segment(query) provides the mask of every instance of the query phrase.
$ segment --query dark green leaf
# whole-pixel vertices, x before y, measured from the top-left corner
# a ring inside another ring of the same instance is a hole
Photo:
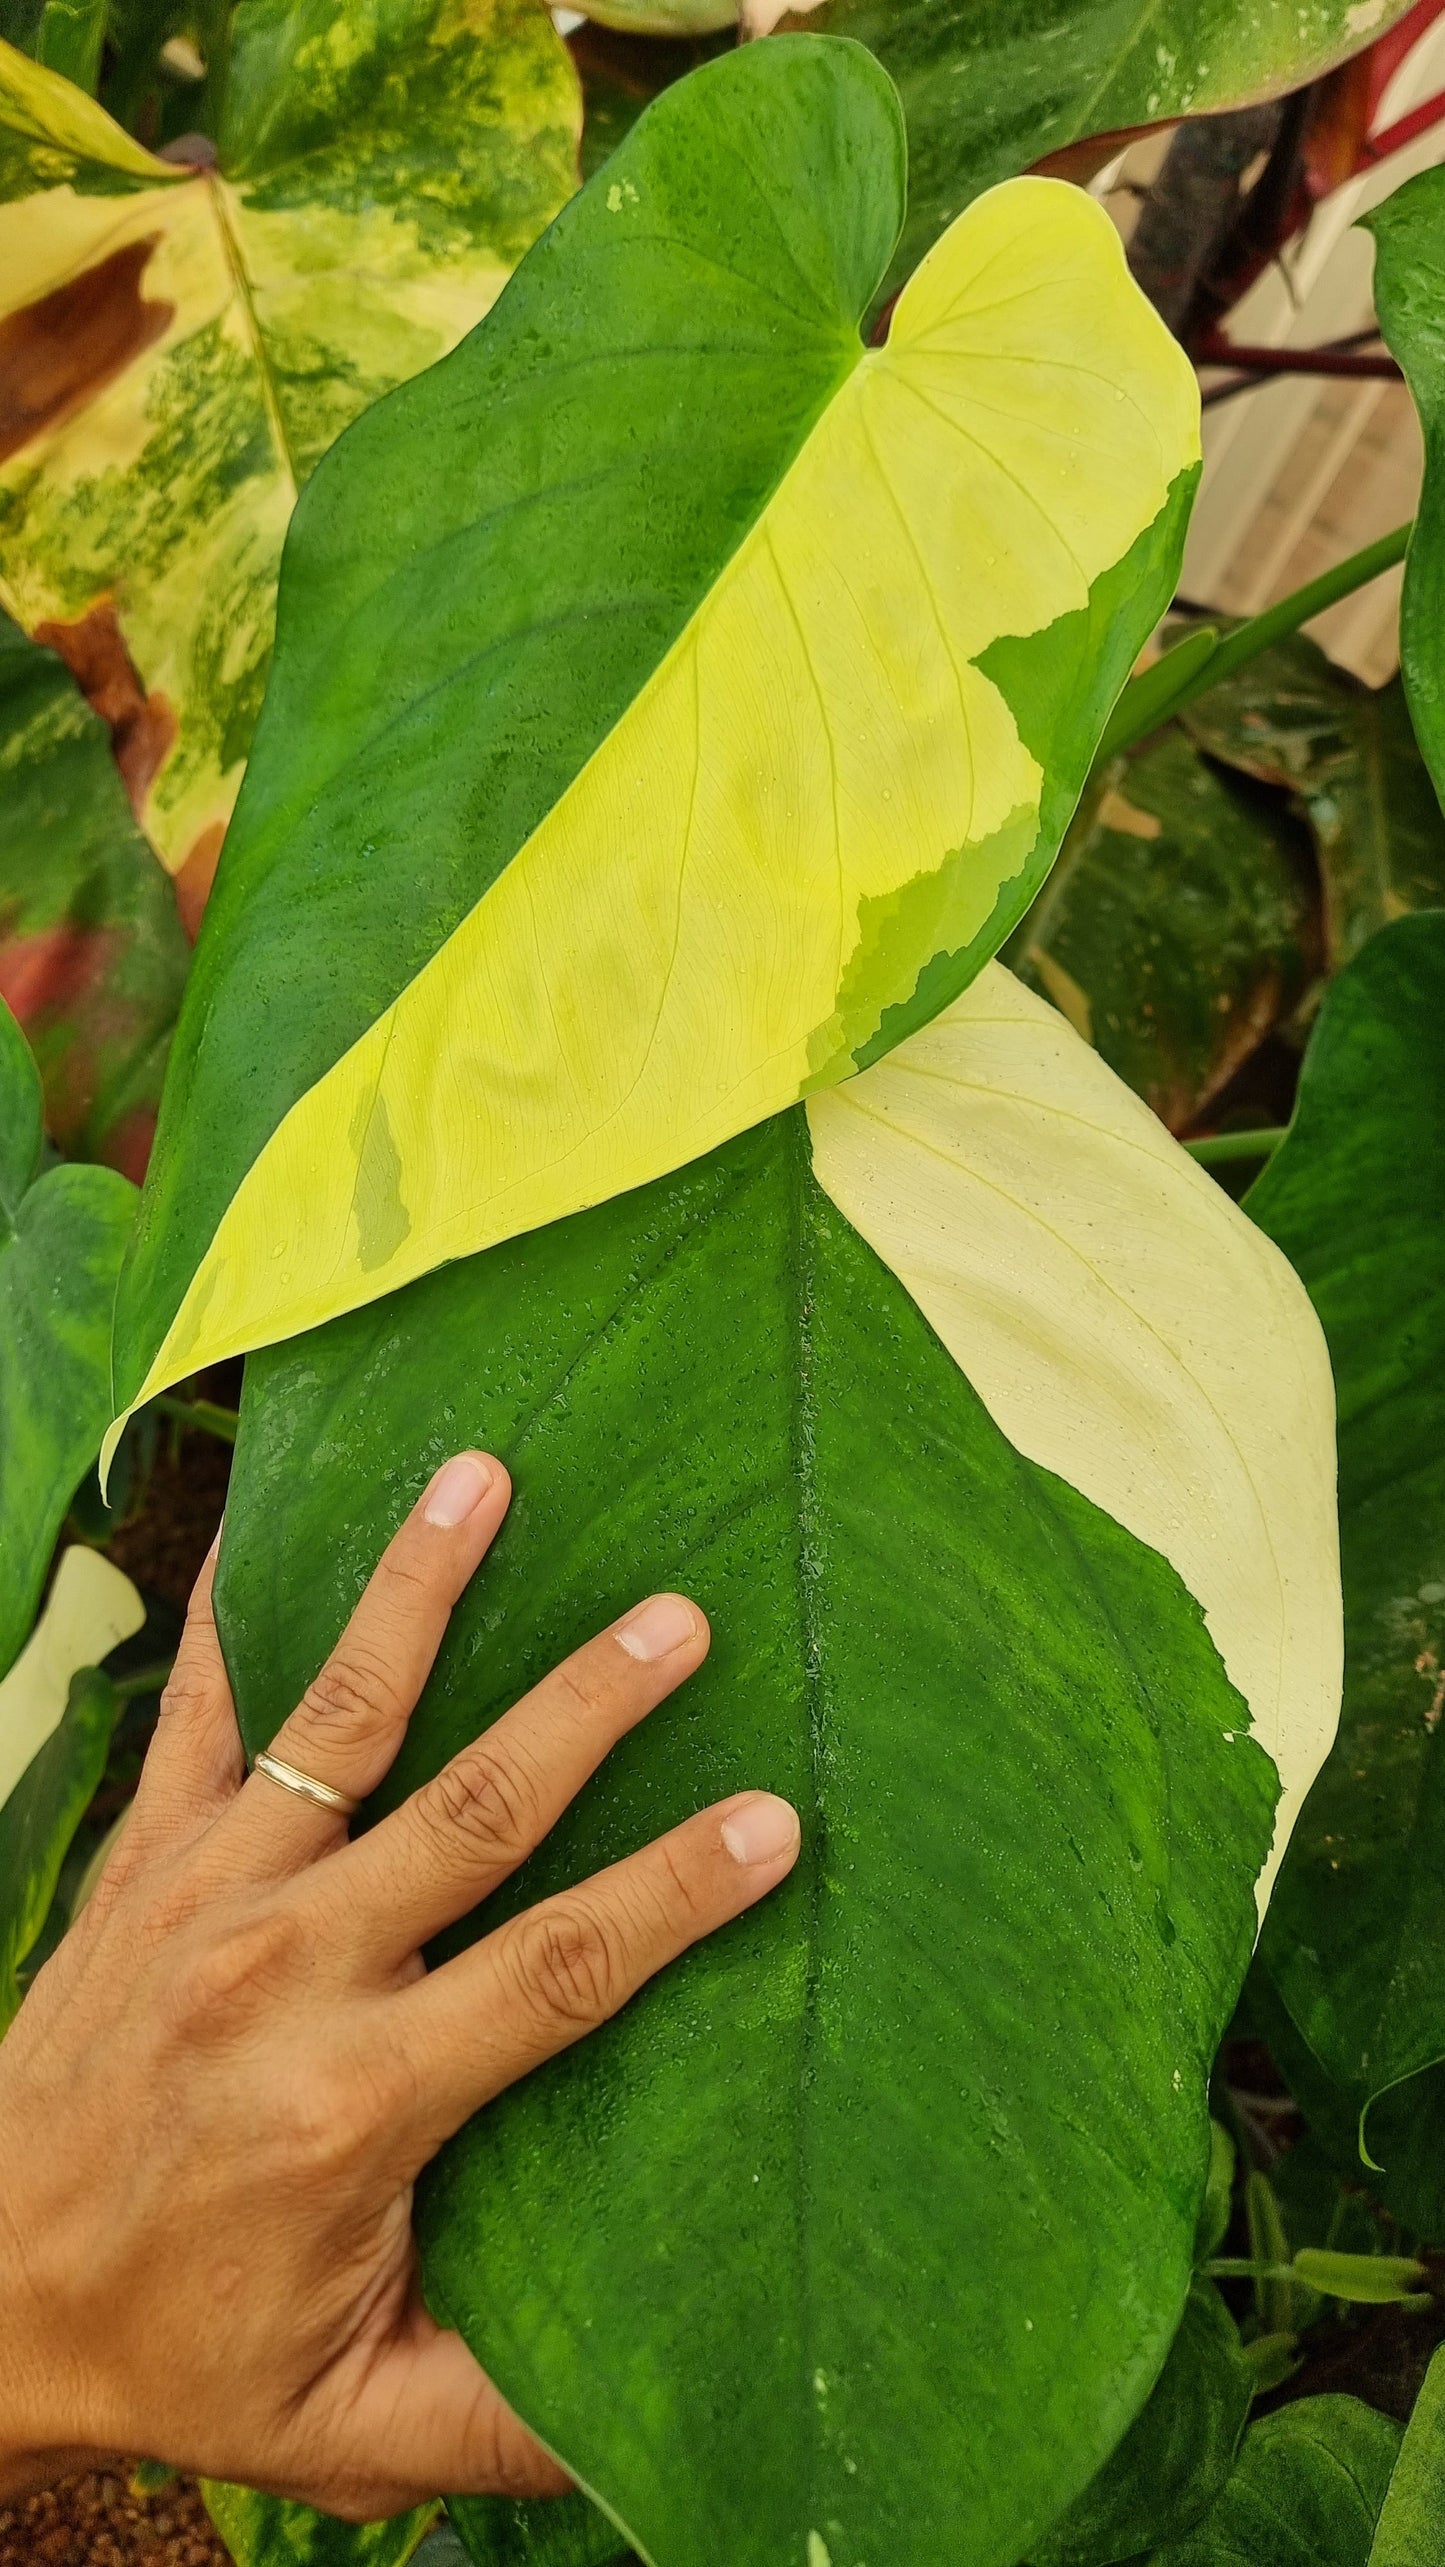
[[[1175,726],[1133,755],[1098,767],[1044,890],[1004,951],[1024,981],[1050,999],[1175,1132],[1187,1129],[1302,993],[1308,973],[1311,921],[1307,850],[1295,823],[1264,796],[1219,775]]]
[[[1439,794],[1445,799],[1445,472],[1445,190],[1445,169],[1436,167],[1417,174],[1363,219],[1376,240],[1375,306],[1387,344],[1404,371],[1418,413],[1425,449],[1425,471],[1420,505],[1406,561],[1400,629],[1403,680],[1415,729]]]
[[[1445,821],[1414,736],[1400,678],[1374,691],[1331,663],[1317,645],[1298,634],[1257,657],[1196,701],[1182,717],[1186,730],[1213,756],[1267,783],[1290,788],[1314,831],[1324,884],[1328,967],[1338,969],[1384,924],[1413,909],[1445,906]]]
[[[0,2033],[9,2025],[23,1997],[20,1968],[42,1931],[68,1847],[102,1775],[118,1705],[113,1688],[102,1670],[90,1667],[73,1677],[64,1716],[0,1808]]]
[[[1318,2396],[1287,2405],[1254,2424],[1246,2435],[1232,2479],[1204,2522],[1187,2537],[1156,2552],[1153,2567],[1364,2567],[1401,2438],[1401,2427],[1351,2396]]]
[[[136,1180],[144,1173],[170,1038],[191,956],[171,884],[136,825],[111,757],[108,728],[90,709],[61,661],[0,616],[0,991],[24,1026],[42,1070],[48,1133],[64,1153],[111,1163]]]
[[[93,95],[97,86],[106,24],[107,0],[46,0],[36,51],[38,60]]]
[[[1219,2251],[1228,2229],[1232,2214],[1232,2193],[1236,2161],[1235,2146],[1227,2131],[1213,2118],[1210,2125],[1210,2161],[1205,2193],[1195,2244],[1195,2261],[1200,2264]]]
[[[1353,2153],[1354,2120],[1368,2103],[1365,2144],[1384,2169],[1383,2198],[1420,2233],[1440,2235],[1445,2222],[1440,2063],[1445,2056],[1445,1914],[1438,1891],[1445,1854],[1445,1753],[1438,1729],[1445,1698],[1445,1259],[1445,914],[1425,913],[1382,929],[1331,987],[1308,1050],[1291,1134],[1248,1196],[1248,1210],[1292,1258],[1325,1327],[1337,1382],[1346,1647],[1345,1707],[1338,1742],[1304,1810],[1278,1882],[1260,1949],[1260,1993],[1275,2009],[1262,2023],[1314,2126]]]
[[[608,2567],[630,2554],[615,2526],[582,2495],[521,2502],[498,2498],[450,2498],[446,2509],[476,2567]]]
[[[569,1648],[651,1586],[684,1586],[712,1617],[713,1654],[685,1694],[625,1742],[533,1860],[468,1931],[613,1858],[710,1798],[750,1783],[788,1791],[804,1813],[804,1858],[778,1896],[693,1952],[600,2033],[502,2098],[443,2153],[419,2207],[428,2294],[546,2441],[664,2567],[801,2560],[955,2562],[1017,2558],[1107,2456],[1155,2378],[1183,2304],[1208,2153],[1204,2081],[1253,1923],[1249,1885],[1269,1834],[1272,1783],[1191,1602],[1162,1560],[1006,1444],[907,1294],[815,1187],[801,1115],[786,1115],[672,1178],[430,1277],[299,1342],[249,1359],[219,1603],[246,1732],[257,1744],[328,1650],[390,1529],[443,1454],[475,1440],[508,1456],[519,1494],[493,1560],[462,1601],[384,1797],[404,1794]]]
[[[894,284],[908,273],[952,216],[980,190],[1083,138],[1243,104],[1299,87],[1379,34],[1402,12],[1399,0],[1385,0],[1366,28],[1347,0],[1315,0],[1303,10],[1280,0],[1242,11],[1233,0],[1163,0],[1147,11],[1122,12],[1105,0],[1036,0],[1026,11],[990,0],[831,0],[803,23],[870,44],[900,89],[907,118],[911,175],[909,219],[891,275]],[[607,14],[627,17],[626,0]]]
[[[1369,2567],[1445,2567],[1445,2350],[1438,2350],[1434,2356],[1413,2408],[1393,2471],[1369,2555]]]
[[[206,2509],[238,2567],[405,2567],[440,2510],[434,2501],[387,2521],[361,2525],[344,2522],[298,2503],[271,2497],[226,2482],[204,2479],[199,2483]]]
[[[1035,2567],[1110,2567],[1188,2532],[1206,2513],[1229,2479],[1254,2392],[1253,2376],[1241,2350],[1238,2330],[1218,2291],[1209,2283],[1193,2284],[1178,2334],[1148,2401],[1104,2469],[1067,2514],[1031,2552]]]
[[[110,1169],[76,1165],[56,1167],[30,1184],[41,1150],[41,1085],[24,1036],[6,1007],[0,1002],[0,1564],[0,1676],[9,1668],[28,1632],[56,1540],[73,1492],[98,1451],[110,1410],[110,1326],[117,1276],[134,1215],[135,1188]]]

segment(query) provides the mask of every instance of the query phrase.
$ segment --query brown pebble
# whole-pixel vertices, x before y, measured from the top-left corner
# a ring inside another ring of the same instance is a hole
[[[110,2470],[74,2477],[0,2510],[0,2567],[231,2567],[229,2556],[207,2517],[194,2482],[183,2479],[167,2482],[152,2498],[131,2496],[122,2477]]]

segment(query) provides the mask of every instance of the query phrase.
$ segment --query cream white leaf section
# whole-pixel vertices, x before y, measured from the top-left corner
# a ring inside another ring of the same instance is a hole
[[[873,1068],[808,1103],[815,1171],[824,1191],[903,1282],[1009,1439],[1169,1560],[1197,1600],[1230,1679],[1250,1706],[1253,1734],[1278,1764],[1283,1788],[1271,1858],[1259,1885],[1261,1912],[1300,1804],[1335,1735],[1341,1694],[1343,1642],[1336,1504],[1333,1385],[1323,1336],[1303,1287],[1284,1258],[1055,1011],[994,963],[950,1009]]]
[[[99,1664],[110,1651],[142,1628],[146,1610],[133,1583],[100,1553],[76,1544],[62,1554],[45,1607],[27,1644],[0,1685],[0,1806],[7,1800],[27,1768],[61,1722],[72,1679],[81,1668]]]
[[[1112,225],[1077,189],[1020,179],[978,200],[944,237],[899,298],[886,346],[860,355],[754,524],[632,705],[476,906],[389,1009],[290,1110],[243,1180],[208,1248],[138,1397],[227,1354],[303,1331],[434,1268],[656,1177],[843,1074],[935,954],[962,955],[987,928],[1037,840],[1043,779],[1004,690],[978,663],[1000,637],[1040,634],[1087,605],[1091,586],[1154,521],[1199,448],[1194,375],[1129,278]]]

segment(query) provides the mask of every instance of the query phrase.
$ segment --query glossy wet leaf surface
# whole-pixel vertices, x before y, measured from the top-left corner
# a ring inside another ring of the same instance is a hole
[[[1189,2532],[1208,2511],[1228,2481],[1249,2411],[1253,2381],[1240,2345],[1239,2330],[1214,2285],[1196,2281],[1160,2377],[1142,2411],[1098,2477],[1031,2553],[1031,2567],[1111,2567]]]
[[[0,993],[23,1026],[42,1073],[46,1132],[61,1152],[114,1165],[136,1181],[144,1174],[170,1039],[191,955],[171,884],[135,823],[110,755],[109,735],[58,658],[34,645],[0,617]]]
[[[243,769],[270,660],[280,548],[299,487],[340,430],[380,393],[441,355],[489,308],[515,261],[572,190],[578,117],[575,74],[545,12],[525,0],[391,0],[355,22],[331,0],[256,0],[234,17],[215,168],[156,161],[80,91],[7,47],[0,51],[0,339],[12,401],[0,462],[0,597],[26,630],[57,647],[109,721],[133,805],[166,864],[203,898]]]
[[[1006,958],[1027,985],[1049,999],[1174,1132],[1187,1131],[1302,995],[1311,973],[1314,926],[1310,855],[1303,833],[1276,801],[1220,774],[1172,724],[1129,757],[1096,769],[1051,877],[1006,948]]]
[[[1003,0],[830,0],[806,20],[784,21],[856,38],[873,48],[900,89],[908,125],[911,173],[910,218],[891,277],[896,284],[960,208],[979,190],[1082,138],[1238,105],[1298,88],[1381,33],[1402,11],[1396,0],[1382,0],[1365,15],[1348,0],[1268,0],[1246,10],[1234,0],[1162,0],[1159,6],[1122,10],[1107,0],[1036,0],[1024,11]]]
[[[660,1185],[444,1271],[251,1366],[220,1578],[226,1643],[249,1736],[259,1741],[327,1648],[393,1522],[443,1453],[476,1440],[507,1455],[519,1493],[494,1560],[460,1607],[387,1792],[398,1797],[576,1641],[650,1586],[696,1593],[716,1633],[707,1668],[665,1714],[623,1745],[494,1912],[584,1873],[743,1780],[792,1793],[804,1813],[805,1858],[779,1896],[690,1955],[603,2032],[505,2097],[446,2151],[419,2212],[429,2290],[521,2410],[662,2566],[804,2559],[810,2531],[836,2561],[1015,2560],[1116,2441],[1154,2378],[1182,2308],[1208,2151],[1203,2079],[1251,1933],[1251,1886],[1269,1838],[1272,1781],[1190,1601],[1157,1557],[1007,1445],[909,1297],[822,1195],[809,1174],[803,1118],[784,1117]]]
[[[0,1676],[9,1668],[29,1630],[56,1539],[74,1491],[96,1456],[110,1409],[110,1327],[117,1278],[137,1199],[135,1188],[115,1170],[64,1164],[42,1173],[41,1085],[35,1063],[16,1020],[0,1002],[0,1563]]]
[[[1154,2552],[1149,2567],[1275,2567],[1367,2567],[1374,2532],[1401,2440],[1400,2426],[1353,2397],[1328,2395],[1300,2399],[1259,2420],[1246,2434],[1233,2477],[1214,2507],[1194,2533]]]
[[[1383,2170],[1383,2197],[1413,2228],[1435,2236],[1445,2209],[1439,2150],[1440,2062],[1445,2056],[1445,1941],[1438,1893],[1442,1848],[1440,1726],[1445,1684],[1445,1166],[1445,914],[1400,920],[1377,934],[1330,989],[1307,1055],[1292,1133],[1248,1197],[1248,1210],[1287,1252],[1310,1292],[1328,1338],[1338,1391],[1341,1525],[1346,1622],[1346,1691],[1341,1733],[1292,1842],[1260,1949],[1261,1972],[1280,2018],[1268,2024],[1313,2114],[1315,2086],[1324,2085],[1322,2124],[1352,2151],[1356,2116],[1368,2105],[1364,2142]]]

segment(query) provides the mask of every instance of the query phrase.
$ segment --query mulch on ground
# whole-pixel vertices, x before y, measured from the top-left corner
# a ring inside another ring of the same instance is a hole
[[[179,2478],[151,2493],[135,2493],[124,2476],[107,2472],[93,2472],[69,2478],[0,2512],[0,2567],[231,2567],[229,2555],[209,2521],[194,2483]]]

